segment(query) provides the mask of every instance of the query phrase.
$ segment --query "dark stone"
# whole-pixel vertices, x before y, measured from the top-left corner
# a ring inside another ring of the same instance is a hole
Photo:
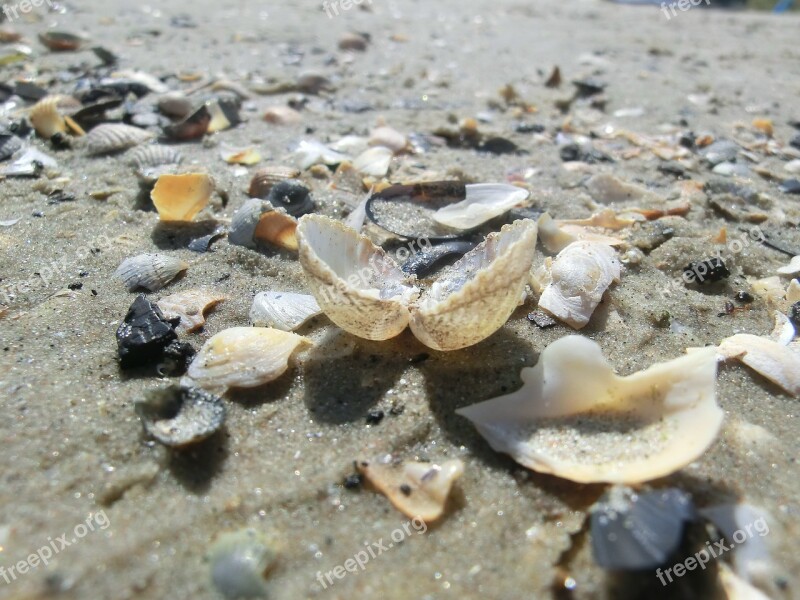
[[[779,187],[780,191],[787,194],[800,194],[800,180],[796,179],[788,179],[783,182]]]
[[[715,282],[730,276],[730,272],[722,260],[718,256],[700,261],[692,262],[683,269],[684,277],[688,282],[693,282],[701,285],[707,282]]]
[[[129,309],[123,322],[117,330],[116,334],[121,368],[125,369],[159,363],[163,358],[165,348],[178,337],[175,332],[176,321],[168,321],[157,306],[146,299],[145,295],[139,295]]]
[[[366,423],[370,425],[376,425],[380,423],[384,418],[385,414],[382,410],[374,410],[367,413],[366,419]]]

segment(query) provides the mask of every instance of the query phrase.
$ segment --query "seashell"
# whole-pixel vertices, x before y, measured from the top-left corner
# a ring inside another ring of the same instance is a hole
[[[209,126],[212,120],[212,115],[208,107],[204,104],[182,121],[178,123],[164,127],[164,132],[172,139],[178,141],[189,141],[201,138],[209,131]]]
[[[162,174],[158,179],[151,193],[151,198],[162,222],[185,222],[192,221],[197,214],[207,205],[214,189],[214,183],[210,176],[204,173],[189,173],[185,174]]]
[[[386,463],[379,461],[356,461],[355,465],[359,473],[367,479],[376,489],[387,497],[395,507],[408,517],[420,519],[425,523],[433,522],[440,518],[444,512],[448,497],[455,481],[463,474],[464,464],[460,459],[444,461],[441,465],[426,462],[406,461],[398,463]]]
[[[130,292],[142,287],[152,292],[160,290],[175,278],[181,272],[187,269],[189,265],[181,259],[162,254],[143,254],[124,259],[113,275],[122,280]]]
[[[207,110],[211,118],[207,128],[207,133],[213,133],[222,131],[236,125],[241,122],[238,110],[238,100],[227,100],[223,98],[216,98],[206,103]]]
[[[329,145],[330,148],[338,152],[351,155],[357,155],[368,149],[369,145],[369,139],[364,137],[353,135],[348,135]]]
[[[337,165],[346,160],[350,160],[348,156],[334,150],[315,140],[302,140],[298,145],[295,151],[298,157],[300,168],[304,170],[316,164]]]
[[[227,234],[224,228],[219,228],[210,234],[193,239],[187,246],[188,249],[194,252],[203,253],[211,251],[211,244]]]
[[[788,345],[795,338],[795,327],[787,316],[778,311],[775,311],[774,318],[775,322],[773,330],[770,335],[770,339],[784,346]]]
[[[408,145],[408,139],[401,133],[393,128],[386,126],[382,126],[372,130],[368,139],[368,145],[388,148],[394,153],[402,152]]]
[[[800,274],[800,256],[794,256],[790,261],[788,265],[778,268],[777,271],[778,274],[788,276],[794,277]]]
[[[635,491],[629,487],[613,486],[591,509],[591,544],[595,562],[604,569],[617,570],[637,570],[654,569],[666,563],[667,559],[677,550],[683,540],[686,524],[696,518],[696,513],[691,497],[677,488],[671,488],[648,491]]]
[[[288,106],[276,105],[267,108],[264,114],[264,120],[271,124],[282,125],[293,125],[301,123],[303,119],[302,114],[296,110]]]
[[[87,153],[91,155],[97,155],[115,153],[128,149],[143,143],[153,138],[154,133],[135,127],[119,123],[100,124],[90,131],[86,137],[86,143]]]
[[[796,279],[792,279],[787,288],[786,292],[785,297],[789,304],[793,304],[800,301],[800,282]]]
[[[64,116],[59,112],[58,105],[62,100],[63,96],[47,96],[36,103],[29,111],[28,116],[31,123],[39,136],[46,139],[50,139],[57,134],[67,132],[67,126]]]
[[[612,282],[619,281],[621,270],[620,264],[613,249],[603,243],[582,241],[572,243],[559,253],[551,265],[549,273],[550,281],[540,297],[538,306],[575,329],[580,329],[588,323],[593,312],[602,299],[603,294]]]
[[[295,217],[298,217],[313,211],[315,207],[314,203],[311,197],[310,190],[299,181],[292,179],[287,179],[276,183],[272,187],[266,199],[275,207],[285,209],[287,213]]]
[[[289,359],[298,348],[311,343],[307,338],[276,329],[255,327],[234,327],[220,332],[208,340],[189,366],[187,374],[180,383],[185,386],[195,385],[205,389],[222,393],[231,388],[247,388],[256,387],[275,380],[287,370]]]
[[[184,93],[177,91],[170,91],[158,97],[157,104],[158,109],[164,114],[170,117],[178,119],[184,119],[191,113],[193,106],[193,101],[187,97]]]
[[[466,253],[475,248],[476,243],[467,241],[452,241],[445,242],[421,251],[411,257],[402,265],[401,269],[404,273],[421,277],[427,277],[441,267],[446,260],[456,256],[462,256]]]
[[[339,38],[338,45],[339,49],[344,50],[365,51],[370,40],[369,34],[364,34],[352,32],[348,32]]]
[[[125,369],[149,364],[160,361],[165,348],[177,339],[173,323],[167,320],[156,305],[147,300],[144,295],[139,295],[134,301],[128,311],[122,324],[118,327],[116,334],[121,368]]]
[[[89,40],[86,36],[74,34],[66,32],[52,31],[47,31],[39,34],[39,41],[50,50],[56,52],[77,51]]]
[[[397,335],[409,324],[416,337],[427,346],[440,350],[454,350],[478,343],[500,328],[518,305],[532,264],[536,238],[536,224],[531,221],[518,221],[489,236],[448,270],[417,303],[418,290],[385,252],[366,237],[332,219],[316,215],[306,215],[300,219],[297,235],[300,246],[300,262],[307,276],[312,293],[327,316],[337,325],[352,334],[374,340],[388,339]]]
[[[278,292],[268,291],[258,293],[255,297],[249,313],[250,322],[256,327],[272,327],[285,331],[294,331],[309,319],[321,313],[321,309],[313,296],[309,295],[286,292]]]
[[[720,560],[717,564],[718,574],[718,579],[726,600],[770,600],[770,597],[745,579],[736,574],[732,569]]]
[[[163,298],[156,303],[168,321],[176,318],[180,320],[176,328],[177,332],[182,334],[192,332],[202,327],[205,323],[204,312],[227,298],[219,293],[201,289],[194,289],[176,293]]]
[[[240,600],[246,598],[264,598],[268,596],[268,590],[265,579],[276,565],[278,556],[268,540],[254,529],[249,528],[238,531],[222,534],[212,546],[209,555],[212,582],[217,590],[228,600]]]
[[[552,343],[542,352],[537,366],[522,369],[523,388],[513,393],[455,411],[471,420],[495,451],[507,453],[519,463],[533,470],[582,483],[602,482],[635,484],[669,475],[699,458],[716,437],[724,416],[715,399],[716,358],[714,348],[704,348],[626,377],[616,375],[596,342],[571,334]]]
[[[256,164],[261,161],[262,158],[259,152],[253,147],[239,148],[234,147],[223,144],[220,150],[220,155],[223,160],[229,164],[237,164],[250,166]]]
[[[142,146],[135,148],[128,154],[131,165],[141,171],[152,168],[168,165],[177,165],[181,163],[183,159],[182,154],[175,148],[168,146],[154,144]]]
[[[388,172],[393,154],[391,149],[379,146],[375,146],[365,151],[353,160],[353,167],[362,174],[374,177],[384,177]]]
[[[462,201],[442,207],[434,213],[432,218],[439,223],[457,230],[470,230],[504,213],[529,198],[529,191],[512,185],[491,183],[489,184],[472,184],[466,185],[466,197]]]
[[[297,221],[280,209],[276,209],[267,201],[258,198],[254,198],[245,202],[235,214],[232,219],[228,237],[230,243],[255,249],[258,240],[267,242],[289,250],[297,250],[297,241],[295,235]]]
[[[637,218],[620,218],[614,210],[606,208],[586,219],[580,219],[560,220],[556,223],[560,225],[576,225],[584,227],[597,227],[617,231],[629,227],[642,220],[642,217]],[[665,211],[654,211],[659,213],[660,216],[664,216]],[[631,210],[639,210],[637,209],[628,209]]]
[[[623,244],[623,240],[613,237],[594,232],[581,225],[561,224],[565,221],[555,221],[547,212],[539,217],[538,224],[543,246],[550,252],[559,253],[573,242],[584,241],[604,244],[608,246],[615,246]]]
[[[300,175],[301,171],[292,167],[276,166],[268,166],[258,169],[253,175],[248,192],[250,197],[266,199],[274,184],[287,179],[295,179]]]
[[[654,196],[656,195],[638,186],[631,184],[625,182],[612,175],[605,173],[593,175],[587,182],[586,186],[588,193],[595,201],[606,204],[636,200]]]
[[[783,345],[770,339],[750,334],[737,334],[723,340],[718,347],[718,351],[721,357],[727,360],[736,359],[794,396],[800,395],[800,350],[792,345]]]
[[[167,446],[179,448],[205,440],[218,431],[225,421],[225,408],[221,398],[203,390],[195,388],[182,388],[178,386],[172,386],[168,388],[154,391],[145,399],[136,402],[134,408],[141,421],[146,432],[159,442]]]

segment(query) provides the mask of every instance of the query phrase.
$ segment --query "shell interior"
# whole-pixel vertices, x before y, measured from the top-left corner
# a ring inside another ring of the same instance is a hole
[[[159,177],[151,193],[151,199],[159,214],[160,220],[167,222],[187,222],[192,220],[208,203],[214,188],[214,183],[210,176],[204,173],[188,173],[186,174],[164,174]]]

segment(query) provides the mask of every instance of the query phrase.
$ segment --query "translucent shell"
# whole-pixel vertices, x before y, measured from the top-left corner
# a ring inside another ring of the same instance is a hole
[[[158,212],[161,221],[170,222],[190,222],[207,205],[214,189],[214,183],[209,175],[202,173],[189,173],[185,174],[164,174],[159,177],[151,193],[151,199]]]

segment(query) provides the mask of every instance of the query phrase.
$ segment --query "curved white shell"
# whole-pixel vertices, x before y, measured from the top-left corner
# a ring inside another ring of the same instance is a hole
[[[168,165],[177,165],[181,163],[183,158],[181,153],[173,147],[155,144],[140,147],[133,149],[128,155],[131,165],[140,170]]]
[[[793,276],[800,274],[800,256],[794,256],[791,260],[788,265],[778,268],[777,271],[780,275]]]
[[[269,590],[265,579],[276,563],[278,556],[271,543],[255,529],[249,528],[239,531],[224,533],[215,541],[209,553],[209,558],[212,583],[225,599],[236,600],[244,598],[267,598]]]
[[[300,168],[304,170],[315,164],[320,164],[333,165],[338,164],[350,158],[348,156],[334,150],[315,140],[302,140],[295,151],[298,157]]]
[[[542,243],[549,252],[557,253],[565,249],[569,244],[579,241],[586,241],[602,243],[612,247],[623,244],[621,239],[595,232],[588,229],[586,225],[554,220],[548,213],[544,213],[538,220],[539,231]],[[594,222],[594,218],[585,220],[583,222]],[[602,216],[598,221],[602,222]]]
[[[151,291],[157,291],[165,286],[181,272],[187,269],[189,265],[183,260],[163,254],[148,254],[134,256],[124,260],[115,271],[114,276],[122,280],[129,291],[133,291],[140,287]]]
[[[161,299],[157,303],[165,318],[170,319],[177,317],[181,320],[175,330],[179,333],[188,333],[200,328],[205,322],[204,311],[224,300],[226,297],[216,292],[200,289],[194,289],[176,293]]]
[[[408,141],[405,135],[393,128],[388,126],[380,126],[371,131],[368,141],[369,146],[381,146],[387,148],[396,153],[405,149],[408,144]]]
[[[258,293],[254,299],[249,315],[249,319],[254,326],[261,327],[273,327],[285,331],[294,331],[309,319],[321,313],[322,310],[313,296],[288,292],[278,292],[268,291]]]
[[[567,336],[552,343],[543,351],[536,367],[522,369],[523,388],[515,392],[455,411],[471,420],[495,450],[509,454],[519,463],[531,469],[583,483],[605,482],[634,484],[669,475],[700,457],[715,438],[721,425],[724,414],[715,401],[716,358],[714,348],[705,348],[626,377],[616,375],[595,342],[580,336]]]
[[[527,190],[512,185],[495,183],[466,185],[466,197],[462,201],[442,207],[434,213],[432,217],[436,222],[455,229],[464,230],[472,229],[506,212],[528,198],[530,194]]]
[[[384,463],[380,461],[356,461],[357,469],[374,487],[388,498],[396,508],[411,518],[417,518],[426,523],[439,519],[443,514],[449,494],[454,483],[464,472],[464,464],[460,459],[454,459],[438,464],[413,461],[407,461],[400,463]]]
[[[762,337],[750,334],[737,334],[722,341],[718,348],[719,353],[726,359],[737,359],[769,380],[795,396],[800,395],[800,350],[792,344],[787,345]]]
[[[275,380],[288,369],[288,360],[300,345],[312,343],[307,338],[291,333],[270,328],[248,327],[234,327],[222,331],[208,340],[198,353],[190,365],[181,383],[185,386],[196,386],[218,393],[223,393],[229,388],[246,388],[255,387]]]
[[[355,335],[375,340],[384,340],[399,334],[408,324],[421,343],[438,350],[454,350],[478,343],[499,329],[518,306],[532,264],[536,240],[536,224],[529,220],[518,221],[489,236],[442,275],[418,303],[413,303],[419,291],[382,249],[340,222],[318,215],[305,215],[300,221],[297,234],[300,245],[300,261],[308,277],[310,288],[321,308],[336,325]]]
[[[620,278],[620,264],[613,249],[602,243],[583,241],[572,243],[559,253],[550,268],[550,282],[542,293],[538,306],[576,329],[580,329],[588,323],[593,312],[609,285]]]
[[[375,146],[366,150],[353,160],[353,167],[359,172],[365,175],[376,177],[382,177],[386,175],[389,169],[393,155],[392,149],[380,146]]]
[[[86,149],[88,154],[94,155],[115,153],[138,145],[153,138],[154,134],[149,131],[129,125],[117,123],[109,123],[96,126],[86,135]]]

